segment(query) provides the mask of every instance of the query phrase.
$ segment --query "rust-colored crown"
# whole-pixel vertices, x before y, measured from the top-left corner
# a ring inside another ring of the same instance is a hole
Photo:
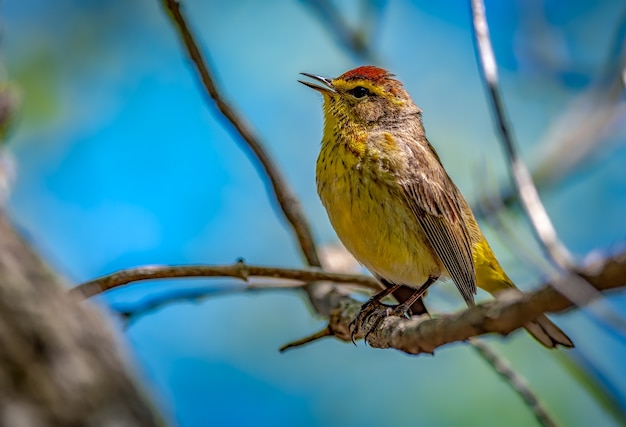
[[[348,81],[353,80],[368,80],[374,83],[381,83],[390,79],[394,74],[390,73],[386,70],[375,66],[362,66],[346,72],[338,78]]]

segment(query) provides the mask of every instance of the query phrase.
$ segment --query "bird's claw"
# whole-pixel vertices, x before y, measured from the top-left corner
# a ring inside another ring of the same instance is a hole
[[[361,331],[365,331],[363,338],[367,344],[368,337],[380,324],[384,319],[390,316],[397,316],[409,319],[410,315],[409,307],[403,304],[395,305],[387,305],[375,299],[370,299],[363,305],[355,318],[349,325],[351,341],[356,345],[356,337],[360,335]]]
[[[360,310],[356,317],[349,323],[350,337],[352,342],[356,347],[356,337],[365,324],[370,318],[375,311],[381,307],[387,307],[377,299],[372,298],[362,305]]]

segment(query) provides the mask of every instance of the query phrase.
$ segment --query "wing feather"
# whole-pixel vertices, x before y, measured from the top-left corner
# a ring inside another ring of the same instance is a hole
[[[472,256],[470,234],[463,220],[461,208],[457,199],[462,196],[439,162],[434,150],[429,145],[434,155],[433,159],[437,161],[438,168],[432,168],[427,171],[418,169],[413,171],[413,177],[401,184],[403,188],[406,200],[424,231],[431,245],[468,305],[473,305],[476,292],[476,274]]]

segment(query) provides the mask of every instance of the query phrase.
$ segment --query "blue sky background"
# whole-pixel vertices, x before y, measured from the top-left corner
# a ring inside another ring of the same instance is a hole
[[[180,43],[158,1],[23,1],[2,3],[4,63],[8,75],[22,90],[21,116],[10,141],[19,175],[7,208],[12,219],[50,263],[73,284],[124,268],[148,264],[229,263],[241,257],[250,263],[298,267],[304,265],[292,238],[269,199],[256,170],[206,102]],[[303,295],[290,290],[227,295],[216,292],[236,284],[225,279],[144,283],[97,299],[104,308],[125,308],[182,288],[217,291],[201,301],[176,303],[137,318],[120,333],[142,383],[171,422],[182,426],[278,425],[437,425],[526,426],[535,423],[528,409],[472,349],[462,344],[446,346],[433,357],[416,357],[328,340],[280,355],[277,347],[321,328],[324,322],[313,315]],[[321,97],[298,83],[299,71],[335,76],[364,63],[340,47],[305,2],[207,2],[189,0],[183,3],[199,41],[207,51],[225,95],[259,133],[300,199],[321,245],[337,241],[315,192],[314,169],[321,133]],[[485,186],[507,181],[504,166],[476,63],[466,1],[373,2],[380,16],[372,45],[378,64],[398,75],[423,111],[428,135],[461,190],[472,200]],[[540,157],[542,136],[569,105],[599,79],[624,8],[621,1],[522,1],[486,3],[506,104],[520,148],[532,164]],[[590,361],[597,370],[593,376],[612,391],[618,405],[626,406],[625,339],[593,322],[583,311],[553,317],[578,345],[570,352],[547,352],[521,332],[507,339],[488,339],[530,383],[561,423],[576,426],[620,424],[568,368],[571,359]],[[573,173],[541,194],[563,240],[579,258],[596,249],[614,251],[623,246],[626,229],[626,151],[623,113],[604,137],[606,141]],[[485,229],[505,267],[523,288],[541,283],[541,276],[524,268],[491,229]],[[460,306],[460,298],[450,297],[442,286],[430,293],[431,308],[444,311]],[[521,237],[533,245],[525,221],[516,212],[507,216]],[[359,23],[359,2],[344,2],[341,9],[350,23]],[[619,293],[609,299],[623,312],[624,298]],[[495,178],[484,172],[486,163]]]

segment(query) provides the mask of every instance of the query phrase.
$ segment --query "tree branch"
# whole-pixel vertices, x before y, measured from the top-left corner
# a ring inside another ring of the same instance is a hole
[[[310,266],[322,267],[316,249],[312,233],[299,201],[264,146],[260,139],[245,121],[230,105],[221,94],[213,77],[213,73],[198,46],[187,24],[178,0],[162,0],[186,48],[187,52],[195,67],[206,93],[214,102],[216,108],[229,125],[225,127],[230,131],[235,141],[239,141],[240,145],[249,156],[264,182],[267,176],[271,185],[267,190],[269,196],[276,201],[295,234],[302,252]]]
[[[84,298],[88,298],[115,288],[121,287],[130,283],[144,280],[201,277],[229,277],[247,281],[251,278],[267,278],[297,280],[302,282],[321,281],[331,281],[337,283],[350,284],[376,290],[380,290],[380,285],[373,277],[361,275],[335,273],[319,270],[307,270],[246,265],[242,260],[234,264],[210,266],[206,265],[171,266],[149,266],[126,269],[90,281],[74,287],[70,292]]]
[[[573,306],[572,302],[554,289],[551,283],[546,283],[534,292],[504,291],[496,299],[454,314],[443,315],[430,319],[425,316],[408,319],[397,317],[386,318],[368,336],[368,343],[375,348],[395,348],[411,354],[432,353],[438,347],[488,333],[507,335],[543,313],[560,312]],[[245,280],[256,277],[297,280],[304,282],[315,281],[328,281],[339,284],[350,284],[373,289],[379,289],[378,283],[369,276],[334,273],[317,270],[302,270],[245,265],[242,261],[232,265],[216,266],[151,266],[124,270],[91,281],[75,287],[71,292],[86,298],[136,281],[154,279],[192,277],[230,277]],[[626,251],[604,260],[595,262],[578,273],[599,292],[626,287]],[[332,290],[324,293],[324,298],[319,303],[327,308],[330,331],[339,339],[350,341],[350,324],[360,310],[362,302]],[[366,324],[361,330],[367,331],[371,325]],[[362,333],[355,338],[363,338]]]
[[[546,427],[556,427],[557,423],[552,417],[543,403],[539,400],[524,378],[512,369],[511,365],[503,358],[497,354],[483,341],[479,339],[470,339],[468,342],[484,360],[488,364],[507,382],[524,401],[527,407],[530,408],[540,425]]]
[[[529,220],[537,240],[558,270],[558,274],[551,274],[551,285],[574,303],[581,306],[601,295],[583,279],[582,275],[577,274],[577,268],[571,255],[559,238],[551,220],[539,196],[528,169],[519,155],[513,139],[512,133],[506,118],[506,113],[499,89],[497,66],[491,43],[483,0],[471,0],[471,7],[473,15],[473,25],[479,59],[480,69],[486,84],[501,142],[507,155],[509,168],[524,210]],[[606,306],[601,310],[595,310],[594,314],[603,322],[626,334],[626,322],[620,314],[610,307]]]
[[[626,104],[622,96],[625,87],[626,65],[626,9],[624,9],[615,29],[611,46],[607,51],[604,70],[573,102],[569,103],[563,112],[552,122],[536,144],[535,156],[539,161],[531,174],[537,188],[548,188],[565,178],[601,150],[602,146],[612,139],[612,125],[626,115]],[[479,198],[476,205],[483,203],[490,204],[491,198],[501,201],[504,206],[510,207],[519,201],[519,196],[516,190],[509,185],[504,189],[488,192]]]
[[[406,319],[398,317],[387,318],[373,331],[368,336],[368,343],[374,348],[395,348],[410,354],[431,353],[438,347],[488,333],[509,334],[543,313],[560,312],[573,306],[571,300],[556,291],[551,283],[546,283],[534,292],[524,294],[513,291],[502,292],[496,299],[467,309],[455,314],[445,315],[432,319],[421,317]],[[626,287],[626,251],[589,266],[579,273],[599,292]],[[344,299],[340,308],[331,314],[330,326],[337,336],[345,340],[349,339],[349,322],[361,305]]]
[[[331,2],[327,0],[302,0],[302,2],[312,10],[331,35],[333,35],[337,43],[359,59],[365,60],[369,62],[376,62],[375,56],[369,46],[365,30],[369,28],[364,26],[361,30],[353,30],[343,17],[335,5]]]
[[[499,89],[497,67],[491,43],[488,24],[485,14],[485,8],[483,0],[471,0],[471,6],[473,14],[472,22],[480,61],[480,69],[487,87],[501,141],[507,155],[511,174],[524,209],[531,223],[533,231],[547,253],[560,268],[567,271],[573,269],[574,264],[572,257],[560,240],[534,185],[530,173],[518,154],[506,116],[505,110]]]

